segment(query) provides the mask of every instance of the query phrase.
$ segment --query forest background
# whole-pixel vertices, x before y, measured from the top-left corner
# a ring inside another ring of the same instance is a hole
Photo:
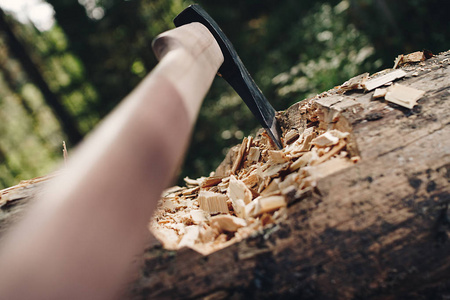
[[[0,110],[0,189],[16,184],[20,181],[48,174],[62,162],[62,142],[66,141],[70,152],[97,123],[121,101],[157,63],[151,48],[152,39],[161,32],[173,28],[172,19],[193,1],[171,0],[29,0],[30,4],[19,11],[10,9],[15,0],[0,0]],[[448,20],[449,2],[434,0],[344,0],[340,1],[272,0],[197,0],[222,28],[234,45],[244,63],[266,96],[277,110],[284,110],[294,103],[341,84],[352,76],[365,72],[373,72],[392,67],[394,58],[399,54],[426,49],[436,53],[450,49],[450,24]],[[178,178],[206,176],[219,164],[230,147],[240,142],[243,137],[255,133],[259,126],[243,102],[223,80],[216,78],[202,107],[185,162]],[[32,14],[39,10],[47,15],[45,20],[34,19]]]

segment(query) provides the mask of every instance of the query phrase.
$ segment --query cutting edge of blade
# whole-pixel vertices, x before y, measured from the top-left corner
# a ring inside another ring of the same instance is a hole
[[[277,147],[277,148],[281,150],[283,148],[280,137],[277,130],[277,121],[275,117],[274,117],[272,121],[272,124],[270,128],[265,128],[266,131],[270,137]]]

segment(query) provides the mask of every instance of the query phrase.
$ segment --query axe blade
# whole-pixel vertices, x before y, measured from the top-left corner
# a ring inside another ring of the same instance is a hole
[[[233,88],[244,101],[254,115],[266,131],[277,147],[281,150],[282,146],[278,131],[278,127],[275,110],[265,97],[250,75],[239,57],[232,44],[218,25],[207,12],[198,5],[194,4],[189,6],[178,15],[174,20],[175,27],[177,27],[194,22],[198,22],[204,25],[212,34],[221,48],[224,57],[224,61],[218,71],[219,75],[225,79]]]

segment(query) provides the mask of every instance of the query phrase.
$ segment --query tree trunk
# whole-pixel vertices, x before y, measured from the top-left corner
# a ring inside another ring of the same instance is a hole
[[[350,91],[344,94],[338,94],[343,89],[334,89],[310,100],[295,104],[279,115],[283,131],[301,126],[300,119],[309,117],[303,108],[308,105],[313,107],[320,126],[341,129],[351,132],[352,147],[346,150],[360,155],[360,162],[318,180],[315,189],[290,199],[287,218],[256,232],[246,239],[206,256],[185,247],[177,251],[164,250],[160,245],[151,245],[144,254],[144,262],[139,279],[130,287],[132,299],[337,299],[447,299],[450,295],[450,224],[448,207],[450,200],[450,51],[424,62],[404,68],[408,74],[395,82],[427,92],[412,110],[389,104],[383,100],[372,100],[373,92]],[[14,200],[14,193],[4,193],[3,203]]]
[[[6,36],[6,40],[11,52],[18,60],[21,64],[27,75],[30,79],[42,93],[43,97],[48,105],[52,110],[71,143],[74,145],[82,140],[83,136],[79,130],[78,125],[75,119],[67,110],[63,105],[59,96],[53,93],[37,67],[28,54],[24,46],[15,35],[14,32],[6,20],[4,12],[0,8],[0,31],[4,32]]]

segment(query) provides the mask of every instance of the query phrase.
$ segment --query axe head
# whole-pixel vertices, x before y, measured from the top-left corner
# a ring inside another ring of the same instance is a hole
[[[177,27],[194,22],[198,22],[204,25],[212,34],[221,48],[225,60],[219,69],[219,75],[225,79],[241,97],[271,138],[277,147],[281,150],[282,146],[279,136],[275,110],[268,101],[254,81],[240,59],[232,44],[214,20],[198,5],[194,4],[189,6],[184,10],[174,19],[174,23]]]

